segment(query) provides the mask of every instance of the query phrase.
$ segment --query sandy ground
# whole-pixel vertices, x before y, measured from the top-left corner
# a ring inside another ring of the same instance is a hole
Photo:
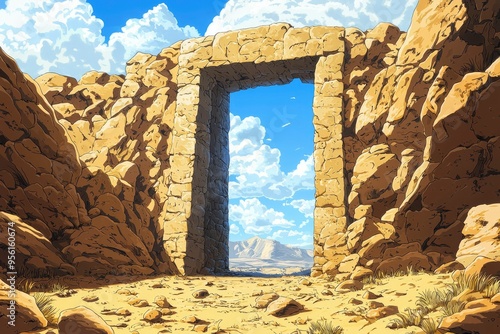
[[[106,277],[97,279],[68,277],[55,280],[36,280],[38,286],[47,286],[56,283],[76,290],[70,297],[54,297],[53,305],[60,311],[82,305],[91,309],[101,316],[114,329],[115,333],[186,333],[203,330],[203,325],[208,325],[207,333],[287,333],[307,333],[311,321],[326,318],[335,325],[344,328],[344,334],[357,333],[403,334],[423,332],[417,327],[393,330],[386,327],[396,316],[390,316],[374,321],[363,317],[370,308],[371,300],[364,299],[363,295],[367,290],[382,296],[374,300],[387,306],[394,305],[401,311],[408,307],[415,307],[416,297],[420,291],[437,287],[444,287],[446,283],[452,283],[449,275],[418,274],[383,279],[375,284],[365,284],[362,290],[343,293],[335,292],[338,283],[306,276],[254,277],[229,276],[219,277],[157,277],[145,279],[141,277]],[[292,298],[304,305],[305,310],[291,316],[280,318],[266,314],[266,309],[254,309],[256,294],[275,292],[281,296]],[[167,310],[158,323],[149,323],[142,319],[145,312],[158,306],[154,305],[155,296],[165,296],[173,308]],[[132,306],[126,301],[131,298],[139,298],[147,301],[149,306],[140,307]],[[200,289],[205,289],[210,293],[205,299],[195,299],[192,294]],[[127,309],[131,315],[123,316],[111,314],[118,309]],[[195,324],[185,322],[186,318],[195,316],[198,320]],[[98,297],[96,301],[82,301],[86,297]],[[353,298],[363,302],[357,306],[351,302]],[[48,333],[48,329],[30,333]],[[333,295],[324,295],[325,290],[331,291]],[[57,327],[52,327],[51,331],[58,333]],[[303,284],[305,279],[310,282],[309,286]],[[128,292],[132,295],[123,294]]]

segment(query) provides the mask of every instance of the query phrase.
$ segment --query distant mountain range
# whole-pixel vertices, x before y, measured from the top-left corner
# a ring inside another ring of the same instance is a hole
[[[229,242],[229,259],[237,259],[241,258],[282,261],[300,261],[313,262],[313,251],[285,245],[275,240],[265,239],[258,237],[253,237],[247,240],[235,242]]]

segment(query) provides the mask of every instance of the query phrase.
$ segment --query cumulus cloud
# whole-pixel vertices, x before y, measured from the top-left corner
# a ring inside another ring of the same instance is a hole
[[[234,234],[235,235],[239,234],[240,230],[240,228],[235,224],[231,224],[230,227],[230,234]]]
[[[279,22],[287,22],[297,27],[320,25],[337,26],[355,26],[364,30],[372,28],[379,22],[391,22],[406,30],[410,23],[412,14],[418,0],[403,1],[399,0],[355,0],[351,1],[339,0],[229,0],[219,15],[215,17],[204,35],[212,35],[219,32],[258,26]]]
[[[299,200],[294,200],[288,203],[286,203],[283,205],[291,206],[296,209],[303,214],[307,218],[313,218],[313,213],[315,205],[315,199],[311,200],[297,199]]]
[[[313,156],[308,156],[306,160],[301,160],[294,171],[287,173],[283,172],[280,163],[281,152],[277,149],[264,144],[265,130],[258,117],[249,117],[242,119],[231,114],[231,130],[229,134],[229,148],[231,157],[229,171],[231,175],[235,176],[235,181],[229,181],[229,198],[265,197],[275,200],[281,200],[292,197],[299,189],[314,189],[314,173]]]
[[[271,233],[274,228],[289,228],[295,226],[294,222],[286,219],[284,213],[268,207],[262,203],[256,198],[252,198],[250,199],[240,200],[238,204],[229,204],[229,220],[232,222],[236,222],[243,227],[245,233],[254,235],[267,234]]]
[[[7,0],[4,9],[0,9],[0,46],[16,60],[22,70],[35,77],[46,72],[55,72],[79,78],[84,73],[90,70],[99,70],[111,73],[124,73],[126,62],[138,51],[156,54],[162,49],[179,40],[199,36],[195,28],[189,26],[179,27],[176,19],[165,4],[160,4],[150,10],[139,19],[130,19],[122,29],[110,36],[109,43],[105,43],[105,39],[101,32],[104,22],[93,15],[93,7],[84,0]]]

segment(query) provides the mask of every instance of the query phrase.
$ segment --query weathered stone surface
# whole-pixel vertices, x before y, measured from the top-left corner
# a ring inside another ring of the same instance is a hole
[[[388,258],[380,263],[381,264],[377,267],[377,271],[387,273],[405,272],[409,267],[417,271],[422,269],[427,271],[431,270],[431,265],[427,256],[419,252],[410,252],[406,254],[401,256],[396,256]]]
[[[457,253],[457,261],[467,266],[478,256],[482,256],[487,257],[493,260],[500,261],[500,242],[498,237],[500,234],[500,204],[494,204],[490,205],[480,205],[469,210],[467,217],[464,222],[464,226],[462,232],[464,239],[460,242],[459,249]]]
[[[444,318],[439,325],[439,330],[444,332],[444,331],[456,333],[463,333],[467,332],[472,333],[494,333],[500,329],[500,304],[496,303],[492,303],[489,299],[480,299],[467,303],[464,310],[460,312]]]
[[[280,297],[273,301],[267,306],[266,313],[278,317],[284,317],[292,315],[298,313],[304,309],[303,305],[296,301],[292,299],[284,297]]]
[[[269,294],[265,294],[256,298],[255,304],[255,308],[267,308],[270,303],[279,298],[279,295],[275,293],[271,293]]]
[[[464,274],[469,276],[474,275],[481,275],[499,277],[500,279],[500,261],[496,260],[487,257],[481,256],[477,256],[465,269]]]
[[[58,329],[60,334],[71,334],[77,331],[92,334],[110,334],[114,333],[111,327],[99,316],[91,310],[85,307],[75,307],[77,308],[68,309],[61,312],[58,321]]]
[[[475,206],[500,202],[499,184],[500,160],[498,95],[499,81],[498,45],[499,27],[493,23],[499,11],[492,0],[471,4],[464,0],[421,1],[418,5],[408,34],[385,22],[364,33],[356,28],[324,27],[295,28],[282,23],[207,36],[179,42],[155,55],[137,53],[127,64],[125,77],[91,71],[78,80],[56,74],[44,74],[34,82],[22,74],[10,57],[0,53],[0,106],[5,112],[0,115],[0,210],[18,217],[36,237],[28,240],[37,249],[43,246],[50,261],[32,260],[46,270],[60,274],[60,268],[75,267],[78,273],[143,273],[161,272],[187,274],[223,272],[228,269],[228,169],[229,93],[263,85],[287,84],[295,77],[315,85],[313,108],[316,205],[314,213],[315,262],[311,275],[335,275],[362,264],[375,271],[380,258],[421,252],[429,258],[431,269],[452,260],[459,248],[466,211]],[[458,257],[471,259],[482,245],[472,245],[480,239],[493,254],[495,226],[486,237],[486,229],[470,223]],[[352,253],[361,256],[357,261],[340,263]],[[30,257],[28,249],[22,255]]]
[[[37,306],[33,297],[21,291],[15,289],[15,306],[10,305],[13,299],[10,295],[10,285],[0,280],[0,327],[5,328],[14,328],[7,323],[13,321],[15,324],[16,331],[25,332],[46,327],[48,323],[44,316]],[[13,313],[8,309],[13,307]]]

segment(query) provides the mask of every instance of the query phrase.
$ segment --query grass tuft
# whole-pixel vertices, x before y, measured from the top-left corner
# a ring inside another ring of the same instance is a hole
[[[427,318],[423,319],[420,326],[424,333],[427,334],[435,334],[438,328],[439,324],[434,319],[430,318]]]
[[[325,318],[321,320],[311,322],[310,326],[307,332],[307,334],[342,334],[344,333],[343,329],[339,326],[334,327],[334,326],[331,322],[327,322]]]
[[[461,301],[452,300],[444,306],[441,310],[442,313],[444,317],[450,316],[454,314],[458,313],[465,309],[465,307],[466,303]]]
[[[36,304],[50,325],[54,325],[57,324],[58,317],[57,310],[54,306],[52,306],[53,297],[45,293],[34,293],[33,295]]]
[[[28,278],[21,278],[17,283],[17,289],[25,293],[30,294],[33,289],[35,285],[35,282]]]
[[[426,314],[436,310],[437,308],[442,307],[448,303],[453,297],[448,290],[443,291],[441,290],[425,290],[420,292],[417,298],[416,304],[419,308],[426,310]]]
[[[400,319],[394,319],[393,322],[397,328],[406,328],[412,326],[420,326],[424,318],[427,314],[425,309],[419,308],[414,309],[408,308],[403,312],[397,313],[396,315]]]

